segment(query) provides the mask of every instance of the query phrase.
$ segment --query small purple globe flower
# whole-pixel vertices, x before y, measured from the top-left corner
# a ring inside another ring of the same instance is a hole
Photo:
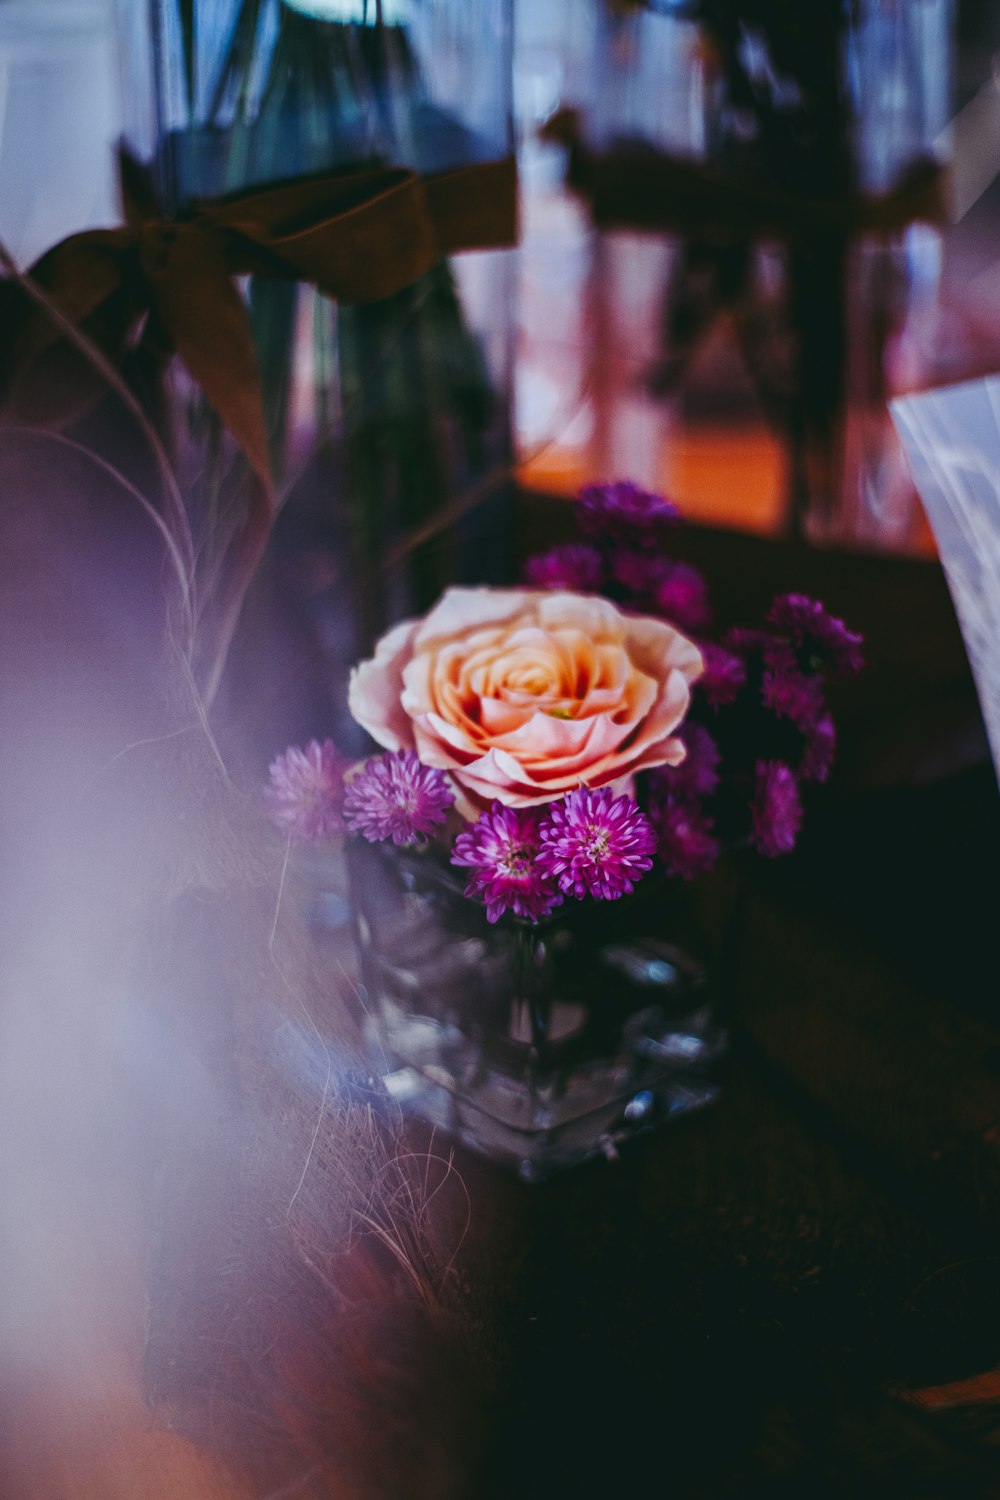
[[[821,783],[827,780],[833,761],[836,744],[836,731],[834,722],[830,713],[826,712],[811,726],[806,736],[806,742],[799,770],[801,780]]]
[[[312,740],[304,747],[290,746],[269,767],[270,782],[264,789],[265,808],[272,821],[285,832],[292,843],[302,845],[318,843],[343,831],[344,773],[350,763],[337,749],[330,739],[322,741]]]
[[[558,883],[559,889],[580,899],[590,896],[602,900],[613,900],[633,891],[635,882],[651,869],[656,840],[649,822],[632,797],[624,795],[615,796],[609,787],[593,791],[584,787],[549,805],[540,829],[541,846],[539,866]]]
[[[763,856],[774,858],[790,853],[794,848],[801,825],[803,812],[797,780],[789,765],[776,761],[758,761],[756,767],[756,788],[752,811],[752,827],[750,841]]]
[[[451,863],[471,871],[465,891],[467,897],[485,901],[488,922],[495,923],[506,911],[532,922],[537,922],[562,903],[563,897],[556,884],[541,868],[539,862],[539,811],[532,808],[514,808],[494,801],[490,810],[481,814],[475,825],[459,834],[453,844]]]
[[[443,823],[454,800],[454,794],[443,772],[423,765],[413,750],[386,752],[369,760],[345,786],[344,821],[348,828],[374,843],[391,839],[394,844],[422,843]]]

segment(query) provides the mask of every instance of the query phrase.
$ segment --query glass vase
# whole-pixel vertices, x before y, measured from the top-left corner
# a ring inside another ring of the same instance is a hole
[[[919,510],[885,409],[891,396],[922,384],[933,359],[941,250],[940,197],[933,185],[940,141],[949,116],[953,0],[860,0],[852,6],[829,0],[805,7],[764,0],[655,0],[627,5],[595,0],[591,82],[577,103],[584,148],[606,166],[603,189],[585,196],[597,226],[591,293],[593,422],[588,467],[599,475],[623,472],[673,493],[686,510],[709,521],[766,530],[789,529],[812,539],[905,548],[922,537]]]
[[[499,579],[507,570],[512,257],[494,251],[463,253],[392,296],[362,305],[337,304],[301,284],[251,278],[247,295],[281,511],[275,541],[283,572],[328,656],[331,701],[343,702],[343,675],[394,618],[426,608],[449,582]],[[161,212],[183,215],[199,200],[340,169],[391,166],[431,173],[512,156],[510,0],[119,0],[122,55],[131,107],[130,152],[147,166]],[[246,465],[175,360],[168,372],[168,423],[187,489],[210,526],[231,514],[247,482]]]
[[[709,963],[711,925],[683,883],[657,879],[618,903],[570,903],[536,926],[507,915],[491,926],[481,906],[463,896],[464,880],[437,852],[351,842],[347,854],[371,1058],[396,1102],[467,1146],[533,1180],[594,1156],[615,1157],[622,1143],[667,1119],[708,1104],[715,1097],[725,1036]]]

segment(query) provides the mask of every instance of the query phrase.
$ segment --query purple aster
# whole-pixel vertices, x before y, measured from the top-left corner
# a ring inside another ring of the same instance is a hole
[[[700,724],[687,720],[677,732],[686,748],[685,758],[676,766],[662,766],[650,772],[648,778],[651,798],[664,797],[694,798],[713,795],[718,785],[719,750],[711,734]]]
[[[312,739],[305,747],[292,746],[274,760],[269,769],[270,783],[264,789],[265,806],[269,816],[295,844],[313,844],[343,831],[344,773],[349,764],[330,739],[321,742]]]
[[[802,595],[790,594],[775,598],[768,615],[768,622],[788,634],[797,649],[804,653],[813,670],[826,670],[832,675],[841,677],[853,675],[863,667],[862,637],[848,629],[842,620],[829,614],[819,602]]]
[[[528,559],[524,568],[524,581],[538,588],[590,592],[599,590],[603,577],[603,565],[601,556],[597,549],[588,544],[571,542],[556,547]]]
[[[632,891],[635,882],[651,868],[656,841],[651,825],[632,797],[624,795],[615,796],[610,788],[594,790],[584,787],[549,805],[540,829],[542,846],[538,860],[543,870],[553,877],[562,891],[582,899],[589,895],[600,900],[613,900]]]
[[[790,853],[795,845],[802,819],[802,809],[796,777],[789,766],[777,761],[758,761],[756,767],[756,788],[752,811],[751,842],[761,854],[771,858]]]
[[[715,643],[705,642],[699,645],[704,661],[704,671],[697,684],[706,701],[713,707],[718,707],[733,701],[746,682],[746,668],[743,659]]]
[[[620,543],[648,547],[656,545],[667,531],[677,524],[680,515],[675,505],[661,495],[648,491],[628,480],[583,487],[580,493],[577,509],[579,524],[585,533],[610,543]]]
[[[832,764],[836,741],[835,725],[831,716],[827,711],[810,728],[806,737],[806,743],[799,771],[800,776],[804,781],[825,782],[827,778]]]
[[[788,719],[805,733],[809,732],[821,716],[824,708],[822,684],[818,677],[804,674],[798,666],[795,654],[787,642],[772,640],[765,649],[765,670],[763,675],[762,690],[765,705],[779,717]]]
[[[360,771],[345,785],[344,820],[348,828],[374,843],[390,839],[397,845],[424,841],[444,820],[454,800],[454,795],[443,772],[423,765],[413,750],[386,753],[368,760]]]
[[[483,813],[471,828],[459,834],[454,843],[450,862],[472,871],[465,889],[466,896],[485,901],[488,922],[495,923],[506,910],[535,923],[563,902],[563,898],[554,881],[540,867],[540,813],[534,808],[513,808],[494,801],[490,810]]]

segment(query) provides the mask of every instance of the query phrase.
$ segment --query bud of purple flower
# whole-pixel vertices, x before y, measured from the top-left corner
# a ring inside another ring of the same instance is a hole
[[[822,783],[826,781],[832,765],[836,742],[835,722],[827,711],[810,728],[806,737],[806,743],[799,771],[802,780]]]
[[[752,828],[750,840],[760,853],[771,858],[790,853],[795,845],[802,820],[802,808],[797,780],[790,767],[778,761],[758,761],[756,767],[756,788],[752,811]]]

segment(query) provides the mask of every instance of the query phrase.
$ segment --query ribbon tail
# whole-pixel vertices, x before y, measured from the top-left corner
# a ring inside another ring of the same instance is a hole
[[[265,493],[274,494],[258,366],[245,304],[234,284],[219,239],[182,224],[173,229],[160,230],[143,249],[143,266],[158,316],[176,351],[223,424],[245,454]]]

